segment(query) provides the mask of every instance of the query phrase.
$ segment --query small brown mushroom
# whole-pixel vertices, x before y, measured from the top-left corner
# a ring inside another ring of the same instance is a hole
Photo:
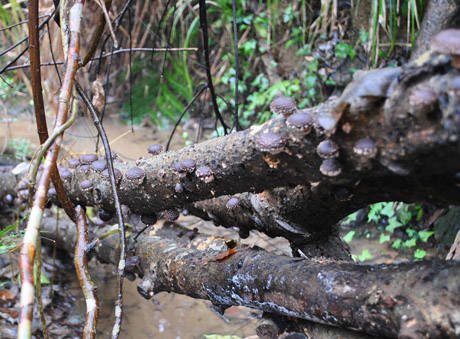
[[[328,114],[323,114],[319,116],[318,116],[316,120],[318,130],[321,132],[328,134],[332,134],[334,131],[334,127],[335,129],[336,122],[333,116]]]
[[[239,199],[235,197],[233,197],[229,199],[226,204],[226,208],[230,210],[235,209],[239,204]]]
[[[179,183],[178,182],[175,186],[175,188],[174,188],[176,193],[182,193],[183,191],[183,186]]]
[[[440,32],[433,37],[432,42],[432,49],[438,53],[447,54],[452,57],[452,66],[457,69],[460,69],[460,29],[447,29]]]
[[[118,183],[122,176],[122,174],[120,170],[116,168],[114,168],[114,174],[116,183]],[[105,169],[101,174],[103,178],[108,180],[110,177],[108,169]]]
[[[334,142],[328,139],[319,143],[316,149],[317,153],[321,158],[326,159],[334,158],[338,157],[339,153],[339,149],[338,145]]]
[[[198,178],[206,183],[209,183],[213,181],[214,180],[214,176],[212,171],[210,167],[206,166],[200,166],[202,167],[198,167],[195,173],[195,174],[197,177]]]
[[[78,168],[85,173],[89,173],[88,172],[90,168],[90,166],[85,164],[83,165],[82,165]]]
[[[71,171],[67,168],[66,167],[63,167],[59,168],[59,173],[61,177],[61,179],[65,180],[69,180],[70,179],[72,175]]]
[[[286,117],[288,117],[293,114],[297,111],[297,108],[296,103],[294,99],[289,97],[288,97],[281,96],[276,98],[271,102],[270,107],[271,111],[276,114],[281,114],[285,116]]]
[[[99,211],[98,215],[101,220],[106,222],[112,219],[113,216],[113,212],[111,211],[106,210],[101,208]]]
[[[87,164],[89,165],[93,162],[98,160],[98,156],[95,154],[83,154],[85,155],[80,155],[79,160],[82,164]]]
[[[327,159],[322,162],[322,163],[320,167],[320,172],[324,175],[332,177],[338,176],[342,171],[342,169],[340,163],[335,159]]]
[[[312,128],[313,124],[313,120],[312,116],[308,113],[304,111],[299,112],[292,115],[287,119],[286,123],[288,127],[297,131],[299,131],[303,134],[309,134]]]
[[[148,147],[148,153],[152,154],[153,155],[157,155],[163,152],[163,146],[160,144],[155,144]]]
[[[277,133],[270,132],[266,132],[259,135],[256,141],[256,147],[259,151],[263,152],[267,152],[271,154],[277,154],[281,152],[285,149],[286,143],[286,139]]]
[[[412,92],[409,97],[409,112],[413,114],[425,114],[433,110],[438,100],[436,93],[429,89],[420,88],[413,91]]]
[[[178,211],[174,209],[169,209],[171,210],[167,210],[163,211],[163,216],[166,220],[170,221],[174,221],[178,219],[180,214],[179,213]]]
[[[145,172],[142,168],[138,167],[131,167],[125,174],[125,176],[127,180],[134,181],[137,185],[141,185],[144,180],[145,176]]]
[[[80,187],[83,191],[87,191],[91,189],[93,185],[93,184],[92,180],[87,179],[89,180],[84,180],[80,183]]]
[[[196,162],[192,159],[185,159],[181,161],[179,167],[179,172],[182,173],[193,173],[195,170],[196,166]]]
[[[154,214],[150,214],[152,215],[142,215],[141,217],[141,221],[146,225],[154,225],[157,221],[157,216]]]
[[[96,171],[99,172],[101,172],[107,168],[107,164],[105,159],[95,161],[91,163],[91,168]]]
[[[368,138],[362,138],[356,142],[353,148],[354,153],[361,156],[369,158],[371,158],[375,157],[378,151],[378,148],[374,141]]]
[[[71,168],[75,168],[79,166],[80,165],[80,161],[78,159],[74,158],[69,158],[67,162],[68,162],[68,166]]]

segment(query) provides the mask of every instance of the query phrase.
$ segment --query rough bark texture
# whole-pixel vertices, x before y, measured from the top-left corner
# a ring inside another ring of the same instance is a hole
[[[243,305],[274,313],[306,319],[325,324],[343,327],[381,336],[412,338],[458,336],[460,325],[460,282],[457,278],[460,273],[460,263],[438,261],[383,265],[360,265],[321,258],[311,259],[293,258],[274,255],[259,249],[241,248],[232,255],[227,254],[229,250],[224,239],[197,235],[192,241],[182,234],[181,229],[173,225],[166,225],[162,228],[156,227],[138,239],[136,254],[140,258],[139,273],[143,275],[143,280],[139,285],[139,292],[147,298],[161,291],[169,291],[209,300],[222,310],[231,305]],[[113,230],[114,235],[103,238],[96,250],[99,260],[116,263],[118,236]],[[71,251],[74,242],[75,230],[62,223],[57,244]],[[50,235],[54,234],[53,221],[44,224]],[[95,232],[99,237],[111,229],[106,227]]]
[[[460,23],[458,16],[459,12],[459,2],[456,0],[430,0],[424,14],[424,16],[411,58],[413,60],[430,49],[431,38],[445,28],[457,27]]]
[[[315,118],[334,115],[338,121],[335,131],[324,132],[317,126],[309,135],[302,135],[288,127],[284,117],[276,117],[263,125],[181,149],[138,161],[137,166],[142,168],[146,175],[141,184],[122,175],[118,185],[121,203],[130,207],[135,213],[147,214],[227,194],[246,192],[259,192],[277,187],[293,188],[300,184],[307,188],[303,191],[304,203],[288,213],[293,228],[309,234],[323,230],[327,233],[332,225],[352,211],[374,201],[426,201],[442,204],[460,204],[460,196],[457,173],[460,168],[460,149],[458,140],[460,132],[460,115],[458,110],[460,91],[457,87],[459,72],[451,67],[449,56],[431,55],[408,65],[388,79],[387,71],[371,73],[367,78],[361,75],[349,86],[341,98],[308,110]],[[69,195],[75,203],[100,206],[107,210],[114,210],[109,180],[91,169],[86,172],[79,166],[65,183]],[[322,160],[316,153],[317,144],[327,138],[334,140],[340,147],[339,161],[342,167],[342,173],[335,177],[324,176],[319,170]],[[283,152],[273,155],[258,151],[256,144],[257,137],[265,131],[273,131],[286,138],[287,142]],[[213,170],[214,181],[207,183],[197,178],[195,174],[180,174],[173,168],[174,163],[185,159],[194,159],[197,166],[207,165]],[[371,138],[378,147],[378,156],[369,159],[354,153],[353,148],[358,140],[364,137]],[[428,89],[435,95],[436,103],[429,107],[415,107],[409,98],[420,89]],[[369,76],[385,94],[369,94]],[[137,164],[120,162],[115,165],[123,174]],[[92,180],[92,189],[82,190],[79,184],[86,179]],[[273,234],[293,235],[291,231],[279,227]],[[177,193],[175,187],[180,182],[183,188],[183,193]]]

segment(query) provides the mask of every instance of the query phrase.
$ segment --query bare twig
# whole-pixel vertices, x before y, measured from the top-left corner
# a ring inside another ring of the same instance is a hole
[[[29,3],[29,46],[31,69],[31,78],[35,115],[40,144],[44,144],[48,137],[48,133],[41,82],[40,59],[39,41],[38,8],[39,10],[38,0],[31,0]],[[53,182],[57,193],[58,198],[65,211],[70,218],[74,219],[75,217],[73,205],[68,198],[65,191],[56,166],[54,165],[52,169],[51,176]],[[48,24],[46,20],[44,24]]]
[[[41,221],[49,187],[52,172],[56,162],[63,136],[59,136],[48,152],[45,160],[43,173],[40,180],[35,196],[20,252],[21,291],[20,302],[20,311],[18,331],[18,338],[30,338],[31,334],[34,299],[33,264],[35,257],[37,240]],[[70,35],[69,42],[65,75],[59,97],[55,128],[59,128],[66,120],[69,107],[74,79],[77,68],[77,63],[80,45],[80,27],[81,17],[84,0],[74,0],[70,1],[62,1],[69,13],[70,32],[65,33]]]
[[[199,0],[199,8],[200,26],[202,33],[202,39],[205,61],[206,74],[207,74],[208,87],[210,91],[215,114],[217,119],[221,122],[225,134],[227,134],[228,127],[222,117],[217,103],[215,90],[213,84],[211,72],[209,52],[208,33],[206,2],[205,0]]]
[[[88,269],[88,261],[87,254],[89,243],[86,217],[84,209],[79,204],[76,208],[77,219],[76,226],[77,239],[75,249],[74,263],[78,279],[84,295],[86,303],[86,317],[83,332],[83,338],[95,338],[96,334],[96,328],[99,310],[99,304],[96,287],[90,276]]]
[[[126,242],[125,227],[122,213],[117,191],[116,181],[115,179],[113,161],[109,142],[104,129],[99,119],[99,115],[96,108],[95,108],[86,94],[78,83],[76,83],[76,87],[77,91],[82,98],[92,115],[94,123],[98,131],[104,146],[108,167],[114,203],[116,211],[118,217],[120,245],[120,258],[118,266],[117,277],[118,282],[117,287],[117,297],[115,307],[115,323],[112,332],[112,338],[118,338],[121,326],[122,318],[122,300],[123,284],[126,254]]]
[[[104,13],[100,13],[98,20],[98,25],[91,39],[90,46],[88,49],[87,53],[83,59],[82,63],[78,67],[83,67],[91,60],[95,53],[100,41],[105,26],[106,20]],[[110,0],[106,2],[106,7],[110,9],[112,1]]]
[[[239,60],[238,39],[238,35],[236,19],[236,1],[232,0],[233,22],[233,34],[234,42],[235,64],[235,101],[234,124],[234,128],[238,131],[242,129],[239,123],[238,117],[239,109],[238,104],[239,104],[238,100],[239,88],[238,90],[239,74]]]
[[[168,151],[169,149],[170,144],[176,130],[183,117],[189,109],[191,106],[196,100],[207,88],[207,86],[203,86],[195,95],[192,99],[187,105],[184,109],[180,116],[176,122],[172,130],[167,142],[166,146],[165,151]]]

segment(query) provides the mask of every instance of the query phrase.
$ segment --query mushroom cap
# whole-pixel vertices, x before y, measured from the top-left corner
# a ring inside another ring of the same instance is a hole
[[[259,135],[256,141],[256,148],[262,152],[268,152],[272,154],[277,154],[284,150],[286,143],[286,139],[277,133],[270,132],[266,132]]]
[[[318,117],[316,121],[320,129],[326,131],[330,131],[334,129],[336,122],[333,116],[328,114],[323,114],[319,116]]]
[[[118,181],[121,179],[122,175],[121,171],[119,169],[115,168],[114,167],[114,172],[115,180]],[[105,169],[101,174],[105,179],[109,179],[109,173],[108,169]]]
[[[288,118],[286,122],[287,126],[296,130],[306,133],[306,134],[310,132],[313,125],[313,120],[312,116],[308,113],[303,111],[301,111],[292,115]]]
[[[239,204],[239,199],[235,197],[230,198],[228,201],[227,200],[226,206],[228,209],[232,209],[236,208]]]
[[[81,189],[84,190],[90,190],[88,189],[92,188],[93,184],[92,180],[89,179],[81,181],[80,186]]]
[[[272,112],[277,114],[281,114],[287,117],[296,112],[297,108],[296,104],[295,99],[288,97],[281,96],[276,98],[270,103],[270,108]]]
[[[96,171],[101,172],[107,168],[107,163],[105,159],[103,160],[98,160],[91,163],[91,168],[95,170]]]
[[[415,110],[430,110],[436,103],[438,99],[437,94],[433,91],[429,89],[420,88],[412,92],[409,97],[409,103],[414,109]]]
[[[174,188],[176,193],[182,193],[183,191],[183,186],[179,183],[178,182],[175,186],[175,188]]]
[[[79,156],[79,161],[83,164],[90,164],[95,161],[98,160],[98,156],[95,154],[84,154]]]
[[[71,171],[66,167],[62,167],[60,168],[59,169],[59,173],[62,179],[66,180],[70,178],[72,175]]]
[[[334,158],[338,157],[339,153],[339,148],[337,144],[331,140],[327,139],[319,143],[316,149],[317,153],[321,158],[326,159]]]
[[[179,213],[178,211],[174,209],[169,209],[171,210],[165,210],[163,213],[163,217],[169,221],[173,221],[178,219],[180,214]]]
[[[322,162],[322,163],[320,167],[320,171],[323,175],[330,176],[332,177],[337,176],[341,173],[342,169],[340,163],[335,159],[327,159]]]
[[[181,161],[179,165],[179,172],[185,173],[183,172],[193,173],[196,167],[196,163],[195,160],[191,159],[185,159]]]
[[[148,147],[148,153],[153,154],[151,155],[156,155],[160,154],[163,150],[163,146],[160,144],[155,144]]]
[[[113,216],[113,212],[104,209],[100,209],[98,214],[99,218],[103,221],[107,221],[111,220]]]
[[[85,164],[84,164],[80,166],[79,169],[84,172],[87,173],[89,171],[90,167],[89,165]]]
[[[145,172],[142,168],[138,167],[134,166],[136,167],[131,167],[125,174],[126,178],[129,180],[135,180],[139,182],[142,182],[145,177]]]
[[[376,153],[377,155],[378,148],[374,141],[371,139],[367,138],[363,138],[358,140],[355,144],[353,148],[354,153],[358,155],[368,157],[370,158],[375,157]]]
[[[432,42],[432,47],[434,51],[444,54],[456,55],[460,55],[460,29],[447,29],[440,32],[433,37]]]
[[[154,214],[150,215],[142,215],[141,217],[141,221],[146,225],[153,225],[155,224],[157,220],[157,216]]]
[[[69,160],[68,158],[68,166],[71,168],[76,168],[79,164],[80,166],[80,161],[78,159],[74,158],[70,158]]]
[[[210,167],[208,166],[202,166],[198,167],[195,173],[196,176],[200,179],[205,181],[206,182],[211,182],[213,179],[213,173]]]

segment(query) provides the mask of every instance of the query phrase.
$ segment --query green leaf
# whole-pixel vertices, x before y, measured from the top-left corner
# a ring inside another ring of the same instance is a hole
[[[350,231],[343,237],[343,241],[347,242],[345,243],[350,243],[352,241],[354,234],[355,236],[355,231]]]
[[[408,248],[416,246],[416,238],[411,238],[411,239],[404,241],[402,245],[403,245],[404,248]]]
[[[355,212],[351,214],[346,217],[343,223],[345,224],[349,224],[355,222],[357,219],[358,212]]]
[[[424,258],[426,255],[426,251],[421,249],[416,249],[414,252],[414,258],[419,259],[419,260]]]
[[[317,80],[317,76],[314,74],[308,74],[306,77],[306,87],[309,88],[313,88],[315,85]]]
[[[408,236],[412,238],[416,236],[417,232],[418,231],[416,231],[411,228],[408,228],[405,230],[408,235]]]
[[[402,245],[402,240],[400,239],[396,239],[391,246],[392,248],[396,249],[400,249]]]
[[[381,214],[388,217],[389,218],[393,217],[395,213],[394,210],[394,203],[392,202],[388,202],[390,203],[384,203],[384,206],[382,210],[381,209]]]
[[[390,241],[390,236],[383,233],[381,233],[380,236],[379,243],[381,244],[385,242]]]
[[[372,259],[373,257],[370,253],[368,249],[366,249],[362,251],[361,255],[359,255],[358,259],[362,262],[369,259]]]
[[[393,233],[395,229],[402,226],[402,224],[398,221],[396,217],[393,217],[388,220],[388,224],[385,229],[387,231],[391,233]]]
[[[418,234],[422,242],[427,242],[427,241],[431,236],[432,235],[436,232],[433,231],[419,231]]]

